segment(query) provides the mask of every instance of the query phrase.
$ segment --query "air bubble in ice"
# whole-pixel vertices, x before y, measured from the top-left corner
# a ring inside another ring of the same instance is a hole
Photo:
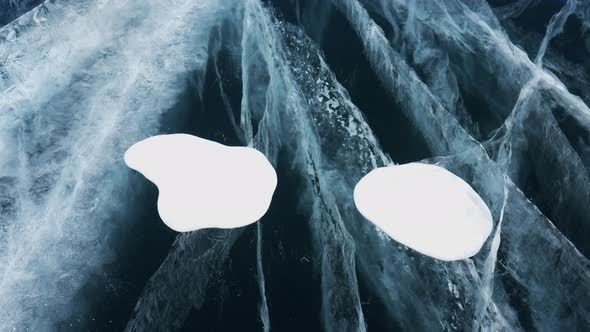
[[[374,170],[361,179],[354,189],[354,202],[363,216],[375,224],[395,240],[425,255],[447,261],[464,259],[473,256],[479,251],[492,231],[492,218],[489,209],[477,193],[463,180],[443,168],[433,165],[418,163],[412,163],[403,165],[379,168]]]
[[[179,232],[193,231],[204,228],[235,228],[254,223],[264,215],[268,209],[277,183],[277,176],[275,170],[263,154],[255,149],[244,147],[230,147],[191,135],[181,134],[173,134],[150,137],[135,144],[128,149],[124,157],[126,164],[131,168],[138,171],[159,188],[158,209],[161,218],[166,225]]]

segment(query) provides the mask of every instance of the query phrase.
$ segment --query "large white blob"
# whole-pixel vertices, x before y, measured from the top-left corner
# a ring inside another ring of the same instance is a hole
[[[255,149],[244,147],[230,147],[211,141],[187,134],[175,134],[150,137],[131,146],[125,154],[124,158],[127,165],[131,168],[138,171],[159,188],[158,209],[161,218],[165,224],[175,231],[184,232],[205,228],[235,228],[254,223],[264,215],[268,209],[277,184],[277,176],[275,170],[263,154]]]
[[[464,259],[475,255],[481,248],[491,232],[493,225],[490,211],[478,194],[463,180],[441,167],[418,163],[412,163],[403,165],[379,168],[374,170],[361,179],[354,189],[354,202],[363,216],[375,224],[395,240],[425,255],[447,261]]]

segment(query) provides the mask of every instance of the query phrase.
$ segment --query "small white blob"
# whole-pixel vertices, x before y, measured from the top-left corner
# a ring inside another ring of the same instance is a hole
[[[129,167],[141,173],[159,188],[158,209],[161,218],[168,227],[179,232],[186,232],[206,228],[233,228],[245,226],[254,223],[264,215],[268,209],[277,184],[277,176],[275,170],[263,154],[255,149],[244,147],[229,147],[216,142],[185,134],[152,136],[131,146],[125,153],[124,160]]]
[[[363,216],[375,224],[395,240],[425,255],[446,261],[465,259],[475,255],[482,247],[492,230],[493,225],[490,211],[479,195],[463,180],[441,167],[418,163],[412,163],[403,165],[386,167],[375,169],[360,180],[354,189],[354,200],[357,208]]]

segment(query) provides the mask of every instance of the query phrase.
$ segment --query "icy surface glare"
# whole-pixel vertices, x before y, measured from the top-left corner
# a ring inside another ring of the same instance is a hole
[[[228,147],[218,143],[190,135],[182,134],[154,136],[136,143],[127,150],[124,159],[129,167],[140,172],[158,187],[160,193],[158,201],[158,211],[164,223],[172,229],[179,232],[186,232],[206,228],[236,228],[254,223],[265,214],[268,209],[277,184],[277,174],[264,155],[255,149],[244,147]]]
[[[490,234],[493,225],[490,211],[480,197],[466,182],[443,168],[434,165],[411,163],[403,165],[379,168],[371,172],[361,179],[354,190],[354,201],[361,214],[374,223],[395,240],[423,254],[446,261],[465,259],[477,254]]]

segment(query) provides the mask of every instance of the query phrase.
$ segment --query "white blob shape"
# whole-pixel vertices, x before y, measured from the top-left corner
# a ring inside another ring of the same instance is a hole
[[[465,181],[441,167],[418,163],[412,163],[403,165],[379,168],[372,171],[360,180],[354,189],[354,200],[357,208],[363,216],[375,224],[395,240],[425,255],[446,261],[460,260],[473,256],[480,250],[491,232],[493,225],[490,211],[479,195]]]
[[[179,232],[186,232],[204,228],[233,228],[245,226],[254,223],[264,215],[268,209],[277,184],[277,176],[275,170],[263,154],[255,149],[244,147],[230,147],[211,141],[187,134],[175,134],[150,137],[135,144],[126,151],[124,158],[127,165],[131,168],[138,171],[159,188],[158,209],[161,218],[168,227]]]

